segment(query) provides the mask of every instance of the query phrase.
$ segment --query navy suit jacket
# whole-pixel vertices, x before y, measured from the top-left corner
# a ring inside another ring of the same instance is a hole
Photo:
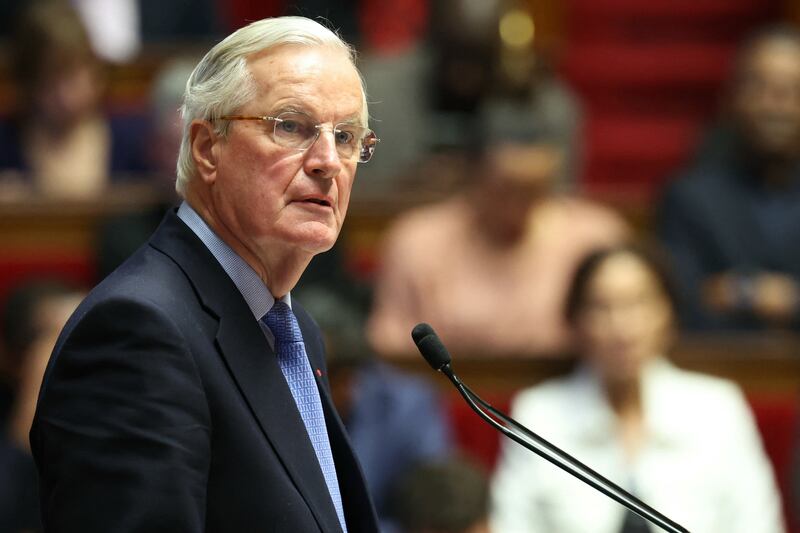
[[[90,293],[66,325],[58,341],[45,375],[30,439],[39,472],[42,514],[45,531],[116,532],[190,532],[201,531],[340,532],[341,528],[314,451],[278,362],[242,295],[209,251],[173,211],[169,213],[148,243]],[[358,464],[330,398],[321,336],[315,323],[296,302],[292,302],[310,361],[316,374],[350,533],[377,531],[375,514]]]

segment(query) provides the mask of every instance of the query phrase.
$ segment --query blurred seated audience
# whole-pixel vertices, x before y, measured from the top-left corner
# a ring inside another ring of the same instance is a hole
[[[522,391],[513,401],[511,416],[690,530],[705,533],[778,533],[784,531],[778,492],[751,413],[741,391],[729,381],[680,370],[665,359],[675,334],[675,299],[670,278],[658,252],[623,244],[590,254],[577,269],[566,300],[565,312],[580,362],[572,374]],[[506,441],[493,484],[493,528],[504,533],[624,533],[656,531],[635,514],[515,443]]]
[[[437,462],[424,463],[406,473],[394,494],[392,502],[393,514],[396,518],[396,529],[391,529],[384,533],[490,533],[489,522],[489,484],[485,473],[470,462],[463,459],[450,459]],[[505,530],[497,530],[497,533],[505,533]]]
[[[142,42],[172,45],[192,44],[221,38],[227,33],[254,20],[282,14],[284,0],[262,0],[256,3],[249,0],[164,0],[69,0],[75,7],[88,29],[94,49],[103,58],[115,63],[128,61],[139,51]],[[42,0],[3,0],[0,4],[0,39],[4,39],[12,33],[18,13],[33,2]],[[235,18],[235,24],[226,24],[227,20],[243,7],[248,11]],[[277,5],[272,10],[269,4]]]
[[[433,385],[421,378],[404,373],[374,358],[370,353],[363,336],[363,314],[340,294],[318,285],[307,286],[291,292],[317,320],[325,338],[329,381],[333,399],[364,472],[368,487],[382,523],[386,523],[388,498],[400,477],[419,463],[444,458],[451,450],[451,435],[442,401]]]
[[[415,351],[409,333],[415,324],[425,321],[433,325],[452,351],[486,355],[507,354],[555,353],[565,348],[565,327],[559,311],[571,272],[581,256],[598,247],[621,241],[628,232],[625,222],[613,212],[583,199],[554,192],[564,155],[557,142],[539,138],[535,125],[493,130],[488,122],[484,127],[483,148],[476,150],[468,179],[457,194],[439,204],[418,208],[400,217],[388,232],[376,289],[374,307],[368,326],[369,341],[383,355],[408,355]]]
[[[171,197],[175,197],[175,186],[177,158],[182,138],[182,122],[180,113],[187,81],[198,61],[195,57],[177,56],[164,62],[155,77],[149,92],[148,113],[148,142],[144,152],[147,167],[161,192]]]
[[[516,123],[528,127],[535,127],[555,141],[563,150],[563,162],[556,180],[556,188],[567,191],[572,190],[581,171],[581,138],[582,114],[578,100],[568,85],[561,80],[553,67],[552,52],[547,52],[540,41],[536,47],[534,16],[532,8],[518,2],[497,2],[497,24],[506,29],[513,23],[518,27],[517,33],[501,30],[494,65],[492,88],[481,106],[482,114],[495,129]]]
[[[506,82],[506,87],[504,91],[491,96],[484,102],[481,114],[498,128],[515,122],[532,125],[553,136],[559,146],[563,146],[563,160],[554,184],[557,189],[567,191],[573,190],[576,179],[580,172],[581,158],[579,142],[580,137],[581,113],[576,99],[567,86],[552,73],[544,69],[530,66],[530,73],[519,74],[524,79]],[[536,59],[532,55],[528,60],[534,64]]]
[[[101,64],[93,53],[86,31],[79,17],[66,0],[41,0],[33,3],[22,12],[10,45],[12,69],[16,83],[17,103],[14,114],[0,125],[0,176],[6,191],[31,189],[40,194],[57,197],[91,197],[103,189],[112,175],[138,173],[145,170],[141,156],[143,138],[141,121],[134,118],[121,116],[110,121],[100,106],[104,83]]]
[[[177,57],[165,63],[154,79],[149,95],[148,128],[146,135],[149,140],[142,154],[148,173],[148,183],[161,200],[141,211],[116,215],[106,219],[99,225],[96,240],[96,262],[99,279],[104,278],[120,265],[140,246],[146,242],[163,218],[167,210],[178,202],[175,188],[177,157],[182,137],[182,122],[180,118],[180,111],[187,80],[198,61],[185,57]]]
[[[767,328],[800,329],[800,214],[800,31],[779,27],[766,30],[752,38],[740,52],[732,87],[730,120],[715,129],[693,165],[667,188],[660,209],[658,224],[661,238],[671,253],[682,287],[681,318],[690,329],[758,329]]]
[[[36,281],[20,286],[10,295],[4,309],[5,352],[16,375],[16,393],[9,419],[0,439],[0,476],[4,480],[0,485],[0,531],[11,533],[40,530],[39,505],[37,493],[37,474],[29,448],[28,436],[33,418],[40,386],[46,365],[61,329],[82,298],[82,294],[69,287],[55,281]]]
[[[534,39],[534,17],[530,6],[523,2],[477,2],[470,0],[441,0],[430,3],[429,42],[424,78],[419,79],[425,84],[428,97],[411,103],[412,114],[400,117],[396,110],[381,130],[381,136],[393,146],[398,143],[406,144],[409,130],[430,149],[435,151],[462,146],[470,141],[474,130],[488,127],[514,125],[544,133],[559,146],[562,158],[555,186],[567,190],[571,189],[579,175],[580,159],[579,134],[581,115],[577,100],[551,67],[551,55],[544,42]],[[414,184],[413,169],[407,169],[409,182],[417,186],[430,187],[430,183]],[[408,90],[400,97],[403,101],[416,95]],[[401,81],[397,80],[394,87],[408,88]],[[425,110],[418,108],[423,101],[427,104]],[[391,142],[392,133],[399,137]],[[382,156],[377,163],[384,164]]]

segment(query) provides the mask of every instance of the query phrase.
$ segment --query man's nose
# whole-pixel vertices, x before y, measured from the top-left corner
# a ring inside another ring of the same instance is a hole
[[[319,135],[315,141],[307,150],[304,162],[305,170],[307,175],[328,179],[336,177],[343,167],[335,144],[334,133],[328,128],[319,130]]]

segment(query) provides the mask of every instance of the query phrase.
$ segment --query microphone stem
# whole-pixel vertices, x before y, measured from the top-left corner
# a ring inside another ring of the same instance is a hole
[[[671,533],[690,533],[687,529],[678,524],[568,454],[494,408],[469,389],[453,372],[448,363],[439,370],[448,377],[471,408],[484,420],[509,438],[567,472],[654,524]],[[483,411],[478,403],[511,427],[504,426]]]
[[[563,460],[568,461],[578,468],[591,471],[590,468],[527,428],[509,416],[496,409],[490,404],[481,398],[457,377],[453,375],[457,387],[462,387],[466,393],[468,393],[473,400],[487,410],[493,415],[518,431],[522,433],[537,444]]]

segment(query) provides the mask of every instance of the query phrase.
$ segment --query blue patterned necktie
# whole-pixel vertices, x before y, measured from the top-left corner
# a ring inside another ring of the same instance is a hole
[[[339,486],[319,393],[305,349],[299,326],[295,316],[287,304],[277,300],[262,320],[274,335],[276,353],[279,365],[288,384],[301,416],[316,454],[343,531],[347,532]]]

